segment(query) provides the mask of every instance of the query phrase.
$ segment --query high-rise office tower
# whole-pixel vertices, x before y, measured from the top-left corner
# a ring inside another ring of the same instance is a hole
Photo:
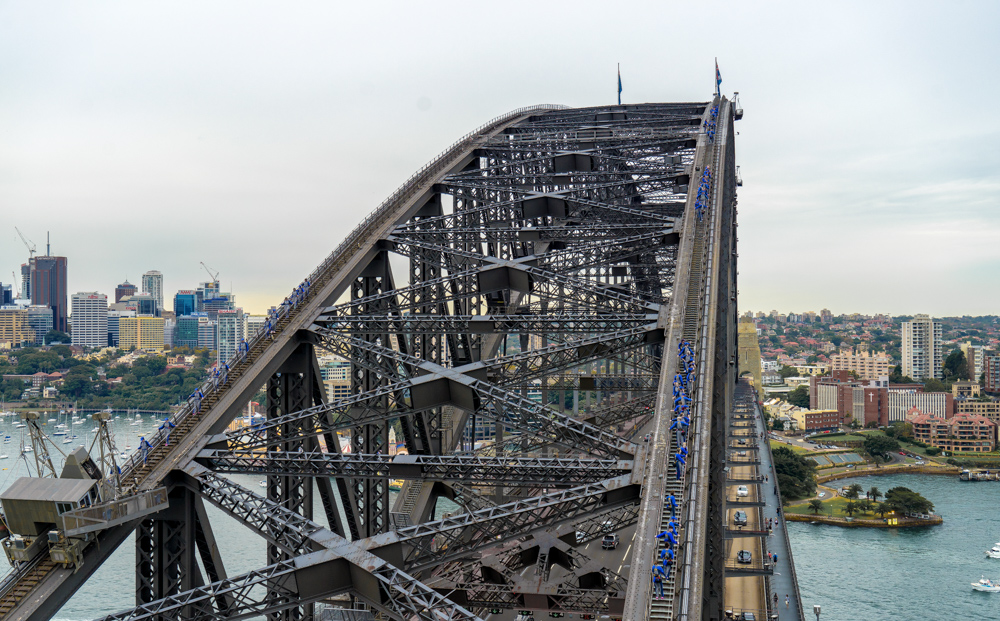
[[[219,310],[231,310],[235,309],[235,296],[228,292],[221,292],[217,282],[210,283],[206,282],[201,285],[196,291],[196,311],[207,313],[211,320],[216,320]]]
[[[164,308],[163,301],[163,276],[161,272],[154,270],[144,273],[141,280],[142,291],[151,295],[156,302],[157,312],[157,316],[161,315]]]
[[[198,349],[216,350],[216,322],[209,319],[207,315],[203,314],[199,314],[198,319]]]
[[[54,329],[64,332],[68,332],[67,266],[67,257],[45,255],[32,257],[29,262],[30,266],[31,300],[33,305],[47,306],[53,310]]]
[[[120,345],[120,319],[124,317],[136,317],[136,312],[133,310],[109,310],[108,314],[107,325],[108,334],[107,335],[107,345],[117,347]]]
[[[145,316],[136,317],[119,317],[119,348],[127,350],[134,348],[149,351],[162,351],[164,347],[164,319],[159,317]]]
[[[220,366],[236,353],[238,347],[242,340],[246,338],[246,325],[242,309],[223,309],[218,311],[217,318],[217,336],[216,340],[217,360]]]
[[[187,315],[191,315],[197,311],[197,299],[195,290],[178,290],[174,297],[174,313],[177,318]]]
[[[72,344],[86,347],[106,347],[108,340],[108,314],[107,295],[95,292],[81,292],[72,295]]]
[[[121,300],[121,303],[125,303],[129,307],[134,307],[139,316],[159,316],[162,314],[157,311],[156,301],[153,296],[147,293],[138,293]]]
[[[933,320],[926,314],[917,315],[910,321],[902,322],[902,346],[901,350],[902,364],[902,374],[915,380],[921,380],[931,378],[942,379],[943,375],[942,362],[942,323]]]
[[[137,287],[126,280],[124,283],[118,285],[115,290],[115,303],[121,302],[123,298],[131,297],[137,293]]]
[[[29,306],[27,309],[27,322],[34,335],[34,344],[39,345],[43,344],[43,339],[53,328],[53,313],[52,309],[46,306]]]
[[[30,270],[30,264],[21,264],[21,298],[31,300]]]

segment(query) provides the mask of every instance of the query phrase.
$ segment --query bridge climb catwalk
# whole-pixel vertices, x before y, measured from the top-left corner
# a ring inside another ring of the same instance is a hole
[[[93,446],[56,463],[50,439],[34,424],[38,477],[21,479],[0,495],[10,534],[3,547],[17,568],[0,585],[2,619],[48,620],[131,534],[135,533],[135,608],[109,612],[105,619],[330,619],[330,607],[346,608],[336,618],[448,619],[512,618],[516,612],[601,614],[614,618],[721,619],[724,609],[726,420],[735,386],[735,190],[734,109],[724,97],[709,102],[570,108],[542,105],[513,111],[468,134],[415,174],[356,228],[282,303],[257,333],[145,444],[121,464],[109,428]],[[229,575],[206,510],[210,504],[260,534],[267,561],[252,572]],[[332,353],[350,362],[351,394],[331,400],[324,391],[316,356]],[[243,427],[233,424],[259,388],[266,387],[266,418]],[[227,473],[254,473],[267,478],[261,493],[241,487]],[[669,575],[654,583],[651,570],[669,559]],[[406,454],[392,454],[389,431],[402,438]],[[442,517],[438,500],[450,499],[459,509]],[[404,481],[400,493],[390,496],[391,479]],[[110,427],[110,416],[94,413],[99,425]]]

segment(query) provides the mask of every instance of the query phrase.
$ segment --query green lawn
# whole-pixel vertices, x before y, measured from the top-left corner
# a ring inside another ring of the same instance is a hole
[[[838,496],[831,499],[823,499],[823,508],[820,512],[821,515],[845,518],[849,516],[842,510],[847,503],[847,499]],[[800,503],[787,506],[782,510],[789,513],[804,515],[815,515],[807,503]],[[881,517],[876,513],[867,513],[855,512],[853,517],[861,519],[878,519]]]
[[[771,439],[773,440],[769,440],[772,451],[778,447],[783,447],[792,449],[796,453],[805,453],[810,452],[806,449],[793,445],[786,444],[776,440]]]

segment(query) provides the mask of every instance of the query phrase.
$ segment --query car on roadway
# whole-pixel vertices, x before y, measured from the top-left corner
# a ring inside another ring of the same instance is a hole
[[[755,616],[753,612],[743,611],[740,616],[739,621],[755,621]]]
[[[735,526],[743,526],[747,525],[748,521],[747,515],[745,511],[739,510],[734,513],[733,521]]]
[[[743,450],[742,450],[738,452],[738,456],[741,457],[746,457],[747,455],[747,451]]]
[[[748,487],[744,485],[739,485],[736,492],[737,497],[745,497],[749,495]]]
[[[906,455],[907,454],[903,451],[899,451],[899,455],[901,455],[905,457]]]
[[[736,559],[737,563],[746,564],[752,564],[752,553],[748,550],[740,550],[737,555]]]
[[[587,538],[587,534],[583,531],[576,531],[576,541],[579,545],[579,543],[583,543]]]
[[[738,439],[738,444],[741,445],[745,445],[747,444],[747,440],[745,438],[742,438]]]
[[[602,540],[602,549],[607,550],[616,549],[618,546],[620,541],[619,537],[616,533],[612,533],[604,536]]]

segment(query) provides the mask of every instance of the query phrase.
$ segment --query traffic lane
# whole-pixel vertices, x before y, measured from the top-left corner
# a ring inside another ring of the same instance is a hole
[[[728,608],[758,610],[762,609],[760,576],[726,577],[725,596],[725,606]],[[747,550],[751,552],[753,564],[759,564],[763,558],[761,538],[755,536],[730,539],[726,541],[727,555],[727,565],[736,564],[736,557],[741,550]],[[747,497],[738,497],[736,490],[740,485],[731,485],[728,497],[732,500],[756,501],[759,497],[760,492],[758,484],[747,484],[748,492]],[[760,511],[755,507],[745,509],[747,516],[746,530],[760,530]],[[756,467],[751,465],[733,467],[734,474],[751,478],[756,475]],[[735,514],[736,509],[731,509],[730,513]]]

